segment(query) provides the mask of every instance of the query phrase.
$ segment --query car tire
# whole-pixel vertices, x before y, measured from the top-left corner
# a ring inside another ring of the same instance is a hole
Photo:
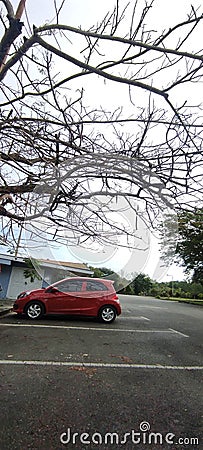
[[[100,309],[99,314],[98,316],[100,321],[104,323],[112,323],[116,318],[116,311],[114,307],[110,305],[105,305]]]
[[[25,313],[27,318],[29,319],[33,319],[35,320],[40,319],[45,312],[45,309],[42,303],[38,301],[33,301],[29,303],[28,304],[25,309]]]

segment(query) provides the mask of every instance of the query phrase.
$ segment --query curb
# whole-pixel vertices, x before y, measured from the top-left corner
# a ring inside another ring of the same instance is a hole
[[[10,308],[6,309],[0,310],[0,316],[2,316],[7,314],[12,311],[12,308]]]
[[[182,300],[181,302],[181,300],[177,302],[180,302],[178,303],[190,304],[198,306],[203,306],[203,302],[202,301],[198,301],[197,299],[197,301],[193,300],[195,301],[190,301],[190,302]]]

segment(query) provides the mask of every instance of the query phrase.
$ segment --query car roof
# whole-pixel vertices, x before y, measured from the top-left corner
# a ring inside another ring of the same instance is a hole
[[[53,286],[62,282],[70,280],[86,281],[96,281],[103,282],[105,284],[111,283],[112,284],[115,282],[112,280],[101,278],[82,277],[77,277],[77,276],[75,277],[68,277],[60,280],[52,284],[52,286]]]

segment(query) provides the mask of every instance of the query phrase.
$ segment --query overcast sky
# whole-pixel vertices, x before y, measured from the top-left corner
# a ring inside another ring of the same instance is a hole
[[[49,248],[44,252],[43,256],[52,259],[56,258],[75,261],[78,259],[83,262],[95,265],[111,267],[115,270],[120,270],[127,265],[130,259],[133,271],[141,271],[147,273],[153,277],[155,267],[158,263],[159,259],[159,254],[157,250],[157,242],[152,236],[148,236],[150,244],[148,250],[141,254],[134,256],[134,266],[132,263],[132,251],[128,249],[114,248],[110,249],[95,248],[91,255],[90,250],[72,249],[70,254],[66,248],[54,251]],[[86,29],[100,21],[104,16],[115,4],[115,0],[104,0],[100,1],[90,0],[67,0],[62,10],[59,22],[65,24]],[[149,14],[150,19],[150,26],[152,30],[160,31],[174,25],[179,21],[183,21],[190,9],[191,4],[191,0],[172,0],[168,1],[160,0],[155,0],[154,5]],[[27,0],[27,12],[31,27],[34,23],[37,26],[47,23],[54,22],[55,13],[53,0]],[[98,102],[103,100],[106,106],[114,108],[125,102],[125,89],[121,91],[117,85],[113,90],[111,85],[106,86],[105,97],[102,90],[101,99],[99,96],[98,79],[96,85],[91,81],[91,94],[87,93],[93,105],[96,97]],[[164,279],[168,281],[173,277],[176,279],[182,278],[182,270],[176,268],[170,267],[168,271],[169,277],[166,276],[166,269],[160,269],[160,274],[164,275]],[[123,26],[128,26],[130,15],[126,14],[126,18]],[[200,5],[200,1],[194,0],[192,3],[195,8]],[[128,9],[132,11],[133,3],[135,2],[131,1]],[[18,0],[14,0],[13,5],[18,6]],[[146,3],[140,0],[140,8]],[[104,84],[103,80],[99,80],[100,85]],[[121,0],[121,5],[128,3]],[[24,16],[21,20],[25,20]],[[35,256],[39,256],[36,252]]]

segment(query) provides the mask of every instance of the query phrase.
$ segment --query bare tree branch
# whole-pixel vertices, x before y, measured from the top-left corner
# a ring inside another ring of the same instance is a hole
[[[7,12],[9,16],[14,18],[14,10],[12,4],[10,0],[1,0],[1,1],[5,6],[7,10]]]
[[[154,31],[148,18],[149,11],[157,6],[152,0],[140,10],[140,0],[127,4],[121,10],[121,3],[117,0],[112,11],[108,11],[100,22],[88,29],[60,24],[60,12],[69,5],[64,0],[58,4],[53,0],[56,23],[28,29],[28,38],[22,35],[22,15],[25,9],[26,0],[20,0],[15,15],[11,1],[3,0],[9,18],[1,17],[4,29],[8,26],[0,42],[1,62],[0,78],[1,86],[0,123],[0,214],[2,221],[2,236],[8,240],[10,235],[15,242],[15,223],[19,223],[37,236],[44,231],[57,242],[63,242],[64,229],[73,243],[94,241],[111,243],[113,236],[127,234],[129,238],[137,232],[112,219],[111,211],[121,211],[127,208],[150,229],[156,225],[159,214],[164,208],[189,209],[199,202],[203,193],[201,169],[203,157],[203,130],[202,123],[203,108],[200,97],[192,94],[195,87],[200,91],[203,76],[202,51],[198,46],[203,16],[199,10],[191,9],[186,19],[159,33]],[[97,85],[92,95],[91,88]]]
[[[53,24],[55,25],[46,25],[35,29],[36,34],[37,33],[50,30],[51,31],[56,29],[61,30],[66,30],[81,35],[93,37],[97,39],[112,41],[125,44],[129,44],[130,46],[135,47],[143,48],[147,50],[151,50],[166,54],[172,54],[178,56],[182,56],[188,58],[195,59],[203,61],[203,56],[174,49],[167,48],[163,47],[159,47],[158,45],[152,45],[131,39],[128,39],[109,35],[96,33],[79,29],[65,25]],[[203,15],[194,20],[197,24],[197,21],[203,20]],[[132,55],[129,59],[133,59]],[[192,23],[189,21],[185,23]]]

